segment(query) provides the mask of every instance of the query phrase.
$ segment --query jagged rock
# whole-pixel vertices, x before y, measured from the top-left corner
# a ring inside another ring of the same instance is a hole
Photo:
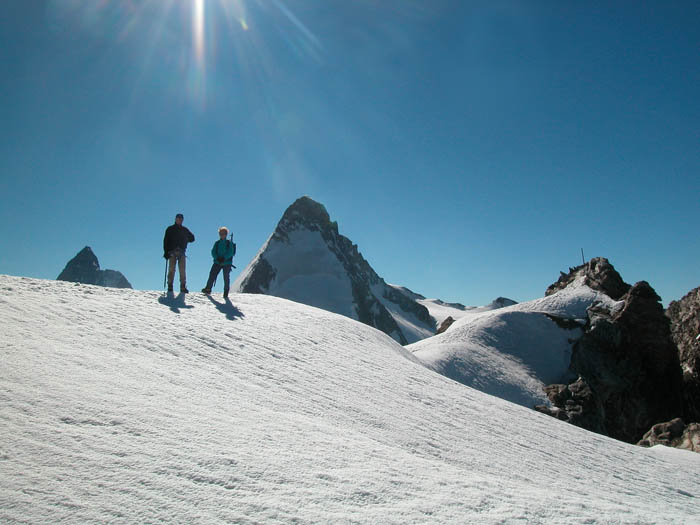
[[[436,333],[436,335],[445,332],[455,321],[454,317],[448,316],[441,324]]]
[[[683,375],[683,390],[684,416],[687,421],[700,421],[700,287],[691,291],[679,301],[672,301],[667,309],[666,314],[671,321],[671,331],[673,340],[678,350],[680,363]]]
[[[331,221],[328,213],[323,205],[305,196],[297,200],[286,210],[273,233],[256,257],[241,274],[233,285],[238,292],[270,294],[311,305],[351,317],[385,332],[403,345],[434,334],[435,322],[427,308],[416,301],[410,291],[389,285],[374,271],[351,241],[339,233],[337,223]],[[400,315],[401,323],[396,321]]]
[[[568,274],[562,272],[558,281],[547,288],[545,296],[551,295],[565,288],[577,278],[582,277],[586,285],[595,290],[601,291],[613,299],[618,300],[629,290],[630,285],[624,282],[619,274],[606,258],[599,257],[591,259],[589,262],[571,269]]]
[[[123,288],[133,288],[122,273],[114,270],[100,270],[100,266],[97,258],[90,247],[86,246],[72,259],[68,263],[64,269],[56,279],[60,280],[108,287]]]
[[[652,427],[637,444],[640,446],[649,447],[657,445],[663,445],[687,450],[700,453],[700,423],[692,423],[687,426],[681,418],[676,418],[671,421],[657,424]]]
[[[630,288],[606,259],[598,258],[585,265],[572,269],[569,275],[563,276],[547,290],[548,294],[554,293],[581,277],[588,286],[619,300],[614,306],[594,305],[588,309],[588,321],[584,329],[584,334],[573,346],[570,371],[580,378],[568,386],[554,385],[548,387],[547,394],[554,407],[536,407],[541,411],[595,432],[635,444],[654,423],[669,420],[682,414],[680,365],[675,347],[671,339],[670,323],[665,315],[658,296],[648,282],[640,281]]]

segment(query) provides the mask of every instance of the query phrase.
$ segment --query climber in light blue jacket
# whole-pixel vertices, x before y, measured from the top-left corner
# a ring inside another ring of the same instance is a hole
[[[233,258],[236,252],[236,244],[227,238],[229,232],[227,227],[219,227],[219,240],[214,243],[211,252],[213,259],[213,263],[206,286],[202,289],[202,293],[209,294],[220,271],[223,269],[224,283],[224,298],[228,297],[230,286],[230,274],[233,264]]]

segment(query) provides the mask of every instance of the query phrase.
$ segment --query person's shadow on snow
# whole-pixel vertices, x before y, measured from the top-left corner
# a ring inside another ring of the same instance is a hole
[[[194,306],[185,304],[185,298],[186,294],[181,293],[176,296],[171,292],[166,295],[161,295],[158,300],[158,302],[169,307],[173,312],[179,314],[181,309],[189,309],[194,308]]]
[[[229,298],[226,298],[223,303],[216,301],[211,295],[207,295],[207,297],[217,309],[225,315],[227,319],[232,320],[243,318],[244,314],[235,306],[231,302]]]

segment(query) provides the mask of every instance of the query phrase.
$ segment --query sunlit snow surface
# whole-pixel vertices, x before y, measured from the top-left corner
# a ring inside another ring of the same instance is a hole
[[[102,288],[77,284],[0,276],[1,359],[0,378],[0,522],[59,523],[131,522],[342,523],[495,523],[519,521],[569,523],[697,522],[700,493],[700,454],[642,449],[593,434],[451,381],[412,361],[412,356],[385,334],[341,316],[270,296],[235,294],[227,304],[218,296],[191,295],[165,299],[160,293]]]
[[[543,390],[544,385],[566,381],[571,357],[572,343],[582,336],[582,327],[587,316],[587,308],[595,303],[602,303],[612,310],[619,305],[608,297],[577,281],[564,290],[550,296],[493,310],[485,308],[468,311],[443,333],[405,347],[429,368],[479,390],[528,407],[549,402]],[[560,326],[551,317],[569,320],[574,328]]]

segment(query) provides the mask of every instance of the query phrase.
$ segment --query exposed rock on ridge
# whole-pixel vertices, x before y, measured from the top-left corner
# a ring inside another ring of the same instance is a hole
[[[673,340],[678,350],[683,377],[683,388],[684,418],[688,421],[700,421],[700,286],[691,291],[679,301],[672,301],[667,309],[666,314],[671,321],[671,331]]]
[[[681,415],[681,379],[678,355],[671,339],[670,323],[665,315],[658,296],[648,282],[642,281],[631,287],[623,281],[612,265],[605,258],[596,258],[560,277],[559,281],[548,288],[547,295],[552,294],[580,278],[585,284],[619,301],[611,308],[595,305],[588,308],[588,321],[584,329],[584,335],[573,346],[570,370],[579,379],[570,385],[551,385],[545,389],[554,408],[536,407],[541,411],[590,430],[635,444],[652,425]]]
[[[700,453],[700,423],[692,423],[687,426],[681,418],[677,418],[669,422],[660,423],[653,426],[644,436],[638,445],[646,447],[661,445],[678,448]]]
[[[113,270],[101,270],[98,260],[90,247],[86,246],[74,258],[69,261],[64,269],[56,279],[60,280],[108,287],[121,288],[132,288],[131,284],[121,272]]]

